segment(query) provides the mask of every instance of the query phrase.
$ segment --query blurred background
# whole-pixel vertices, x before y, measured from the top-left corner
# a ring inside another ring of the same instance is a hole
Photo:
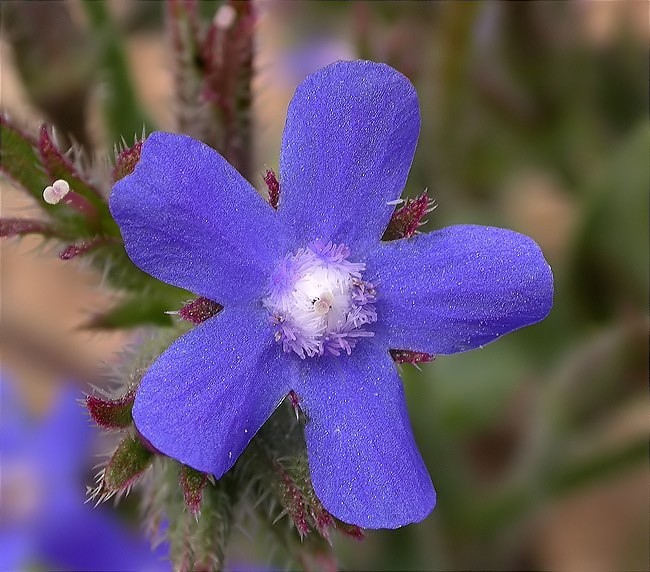
[[[403,373],[415,435],[438,492],[438,507],[425,522],[396,531],[370,533],[366,541],[335,540],[342,568],[353,570],[524,569],[583,570],[647,570],[649,563],[648,427],[648,280],[649,242],[648,5],[646,1],[590,2],[285,2],[257,1],[249,179],[261,191],[264,167],[276,169],[286,107],[296,85],[310,72],[338,59],[369,59],[388,63],[408,76],[418,89],[423,130],[405,194],[416,195],[428,188],[438,204],[424,230],[462,222],[509,227],[538,241],[556,275],[555,307],[547,320],[476,352],[438,359],[420,370],[405,365]],[[0,106],[18,123],[33,134],[44,120],[98,157],[111,156],[119,132],[129,141],[144,127],[171,130],[182,128],[170,43],[165,34],[164,2],[70,0],[39,2],[3,1],[0,46]],[[89,332],[80,326],[115,301],[96,272],[82,262],[58,260],[56,249],[34,237],[1,241],[2,346],[1,365],[34,416],[46,415],[64,382],[93,383],[122,347],[144,336],[142,331]],[[30,197],[2,182],[2,216],[36,216]],[[255,543],[236,533],[233,553],[251,554]],[[209,20],[221,3],[205,2],[199,7]],[[268,556],[261,547],[255,557],[268,564]]]

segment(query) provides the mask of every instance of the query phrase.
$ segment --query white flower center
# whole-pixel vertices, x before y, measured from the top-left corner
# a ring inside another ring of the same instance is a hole
[[[373,336],[372,332],[362,329],[361,326],[375,322],[376,314],[374,306],[375,294],[373,286],[362,279],[363,264],[348,261],[349,251],[344,245],[324,244],[317,242],[286,257],[273,274],[268,296],[262,301],[270,314],[272,324],[275,328],[275,339],[282,344],[284,351],[297,353],[301,358],[318,356],[327,353],[338,355],[343,351],[349,354],[356,344],[357,338]]]

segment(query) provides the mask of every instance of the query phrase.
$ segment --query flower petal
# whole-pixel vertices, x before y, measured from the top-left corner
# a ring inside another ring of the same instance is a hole
[[[541,321],[550,311],[553,298],[553,278],[551,270],[537,244],[527,236],[505,229],[468,225],[451,227],[412,238],[384,243],[366,260],[369,274],[378,286],[380,297],[377,304],[378,319],[383,325],[386,341],[391,348],[420,351],[432,354],[450,354],[480,347],[511,331]]]
[[[414,440],[408,417],[402,384],[395,367],[387,351],[379,350],[371,343],[360,343],[350,356],[320,358],[309,364],[308,380],[298,390],[301,405],[307,416],[305,431],[311,475],[316,494],[328,511],[345,522],[367,528],[395,528],[424,519],[435,506],[435,491]]]
[[[92,455],[92,441],[95,431],[90,423],[87,412],[80,403],[84,393],[70,383],[62,388],[51,410],[41,423],[34,436],[33,452],[44,474],[48,474],[48,484],[55,488],[75,490],[82,478],[89,459]]]
[[[120,181],[114,187],[110,201],[111,212],[120,227],[129,256],[142,270],[163,281],[223,303],[235,303],[248,300],[264,286],[270,269],[285,250],[279,247],[279,239],[283,234],[273,210],[244,178],[216,152],[202,143],[186,136],[166,133],[154,133],[144,142],[140,160],[133,173]]]
[[[380,240],[395,207],[388,204],[399,197],[403,191],[415,150],[420,124],[418,100],[413,86],[407,78],[387,65],[364,61],[334,63],[309,76],[298,88],[289,106],[282,144],[280,163],[281,188],[279,213],[288,228],[292,226],[294,238],[293,249],[319,238],[345,243],[361,254],[365,244]]]
[[[168,545],[162,545],[153,552],[148,541],[139,537],[104,507],[94,507],[84,504],[84,497],[80,493],[75,504],[69,502],[62,511],[47,513],[34,531],[38,557],[48,569],[63,570],[122,571],[154,572],[171,571],[172,567],[167,557]]]
[[[24,570],[33,558],[34,554],[33,538],[30,530],[22,528],[15,528],[4,525],[0,531],[0,570],[6,571],[17,570]]]
[[[297,363],[274,342],[266,310],[259,308],[239,307],[225,309],[218,315],[187,333],[171,345],[148,370],[137,392],[133,412],[135,423],[139,431],[161,452],[194,468],[219,477],[231,467],[254,435],[290,390],[291,369]]]
[[[18,392],[15,382],[4,370],[0,369],[0,418],[2,422],[0,426],[0,450],[4,458],[10,455],[22,454],[30,445],[34,431],[25,406]]]

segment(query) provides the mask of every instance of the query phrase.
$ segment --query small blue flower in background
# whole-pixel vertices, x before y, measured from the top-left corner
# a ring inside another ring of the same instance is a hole
[[[294,45],[289,47],[278,59],[274,58],[274,64],[273,69],[288,82],[294,85],[316,70],[339,60],[348,60],[353,58],[353,50],[351,45],[344,41],[335,37],[321,36],[306,38]]]
[[[435,505],[435,490],[412,435],[401,381],[388,349],[447,354],[478,348],[507,333],[545,318],[552,306],[552,273],[538,246],[530,238],[508,230],[477,226],[458,226],[391,242],[380,241],[406,182],[421,125],[416,90],[405,77],[387,65],[358,61],[336,63],[309,76],[298,88],[289,106],[280,157],[280,203],[277,211],[270,207],[246,180],[215,151],[186,136],[154,132],[145,143],[135,172],[115,185],[110,205],[132,260],[152,276],[223,304],[224,310],[174,342],[148,370],[138,390],[133,413],[138,430],[161,452],[218,478],[231,468],[251,438],[292,389],[306,415],[305,434],[313,486],[324,506],[342,521],[368,528],[393,528],[424,519]]]
[[[34,567],[48,570],[161,572],[172,569],[166,557],[167,547],[162,545],[153,553],[147,540],[138,538],[106,510],[85,503],[84,470],[90,460],[93,430],[85,413],[78,401],[80,396],[71,387],[65,390],[48,416],[37,424],[30,419],[9,381],[0,379],[1,424],[0,429],[0,570],[13,572]]]

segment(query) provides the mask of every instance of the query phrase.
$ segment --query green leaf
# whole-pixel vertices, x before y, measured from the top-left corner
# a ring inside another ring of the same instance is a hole
[[[99,221],[90,219],[80,212],[63,203],[52,205],[43,201],[43,190],[54,182],[53,173],[48,173],[47,164],[44,164],[44,155],[48,162],[53,162],[56,155],[59,159],[57,168],[53,171],[57,176],[83,184],[77,172],[67,160],[67,168],[63,166],[63,155],[53,144],[48,134],[47,141],[43,141],[45,154],[41,154],[39,142],[11,123],[6,116],[0,114],[0,172],[4,173],[14,184],[26,191],[35,199],[37,205],[51,216],[52,220],[57,222],[52,226],[57,235],[71,239],[81,239],[96,235],[99,229],[103,233],[110,232],[116,236],[120,236],[116,224],[111,217],[106,202],[95,193],[93,200],[100,216]],[[101,223],[102,229],[96,228],[97,222]]]
[[[150,133],[153,129],[153,125],[142,109],[131,80],[126,57],[122,47],[123,39],[113,20],[104,0],[83,0],[82,4],[93,32],[103,49],[103,67],[104,81],[110,88],[105,94],[102,101],[105,121],[111,144],[118,144],[123,137],[130,138],[144,130]]]
[[[4,115],[0,114],[0,164],[0,171],[16,184],[34,197],[41,208],[51,212],[57,207],[46,204],[42,197],[43,190],[52,182],[44,171],[40,168],[41,162],[36,147],[36,141],[10,123]]]
[[[645,313],[647,309],[647,295],[649,287],[648,260],[650,256],[648,185],[650,178],[648,159],[648,150],[650,146],[650,128],[645,120],[619,147],[613,150],[611,157],[594,176],[593,182],[585,191],[587,197],[593,197],[589,206],[574,248],[571,281],[577,285],[576,299],[579,304],[588,305],[590,314],[603,318],[632,303]]]
[[[449,356],[436,360],[432,366],[426,367],[427,379],[406,386],[411,397],[411,402],[414,420],[426,420],[430,424],[431,406],[436,410],[436,419],[445,434],[472,435],[494,424],[502,415],[515,392],[526,379],[527,369],[526,357],[519,348],[518,340],[514,337],[507,337],[480,350]],[[415,377],[413,369],[408,366],[403,366],[404,378]],[[435,434],[431,438],[439,442],[440,435]]]
[[[138,295],[125,299],[107,312],[96,316],[86,323],[85,327],[89,329],[121,329],[137,327],[143,325],[172,326],[171,316],[167,312],[176,308],[169,305],[169,299]]]
[[[584,487],[616,474],[630,467],[639,465],[647,460],[648,450],[647,436],[636,439],[632,440],[627,443],[595,452],[578,459],[574,459],[565,465],[558,467],[550,476],[550,489],[553,494],[567,494],[577,488]]]
[[[576,489],[586,487],[632,467],[637,467],[647,460],[648,448],[647,438],[643,437],[619,446],[597,451],[578,459],[567,459],[561,463],[557,463],[545,470],[540,469],[534,476],[534,483],[530,481],[518,484],[509,484],[500,492],[486,497],[485,493],[470,502],[473,510],[465,515],[468,520],[464,521],[464,526],[472,528],[475,532],[487,535],[496,534],[505,527],[514,525],[537,507],[548,501],[548,497],[569,494]]]

